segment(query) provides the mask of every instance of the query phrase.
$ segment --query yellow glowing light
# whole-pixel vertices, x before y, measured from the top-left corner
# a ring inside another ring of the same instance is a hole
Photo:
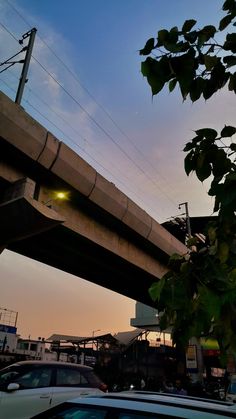
[[[52,196],[52,200],[55,201],[59,200],[63,201],[64,200],[68,200],[69,198],[69,192],[58,191],[54,191]]]
[[[57,198],[60,199],[66,199],[66,194],[63,192],[58,192],[56,195]]]
[[[64,200],[69,200],[70,198],[70,193],[69,191],[65,192],[61,191],[53,191],[52,190],[50,200],[49,198],[46,202],[42,202],[46,205],[50,203],[50,204],[54,202],[55,203],[59,200],[63,201]]]

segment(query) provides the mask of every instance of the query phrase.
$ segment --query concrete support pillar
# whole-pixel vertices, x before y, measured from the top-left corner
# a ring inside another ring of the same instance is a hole
[[[35,190],[35,182],[31,179],[26,177],[18,180],[11,185],[7,189],[3,195],[3,198],[2,203],[6,202],[11,201],[17,198],[25,196],[33,199]]]

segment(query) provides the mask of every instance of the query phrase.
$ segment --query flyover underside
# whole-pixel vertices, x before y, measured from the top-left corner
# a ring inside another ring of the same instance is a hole
[[[79,235],[72,232],[62,225],[60,225],[51,230],[23,240],[9,244],[7,248],[23,255],[77,276],[90,281],[148,305],[155,307],[155,305],[149,296],[148,289],[153,282],[157,280],[156,277],[101,247]]]
[[[21,108],[0,92],[0,253],[6,248],[102,286],[148,305],[154,306],[148,294],[148,289],[152,283],[162,277],[167,270],[168,256],[174,253],[186,254],[186,247],[168,232],[155,220],[113,184],[107,180],[71,149],[49,132]],[[64,192],[68,199],[64,201],[57,200],[58,192]]]

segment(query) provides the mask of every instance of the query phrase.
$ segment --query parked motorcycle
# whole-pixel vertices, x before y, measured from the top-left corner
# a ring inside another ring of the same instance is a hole
[[[225,388],[221,382],[217,381],[210,381],[212,382],[208,382],[205,386],[205,393],[206,397],[211,398],[215,400],[221,400],[221,401],[225,400],[226,395],[225,394]]]

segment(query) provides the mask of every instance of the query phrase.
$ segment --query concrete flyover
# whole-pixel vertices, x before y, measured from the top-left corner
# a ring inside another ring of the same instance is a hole
[[[168,232],[156,221],[132,201],[112,183],[108,181],[71,149],[56,138],[35,120],[25,112],[23,108],[13,102],[0,91],[0,251],[6,248],[93,282],[148,305],[154,305],[148,294],[149,286],[166,272],[168,256],[174,253],[186,253],[186,247]],[[54,197],[57,191],[67,192],[68,199],[60,201]]]

